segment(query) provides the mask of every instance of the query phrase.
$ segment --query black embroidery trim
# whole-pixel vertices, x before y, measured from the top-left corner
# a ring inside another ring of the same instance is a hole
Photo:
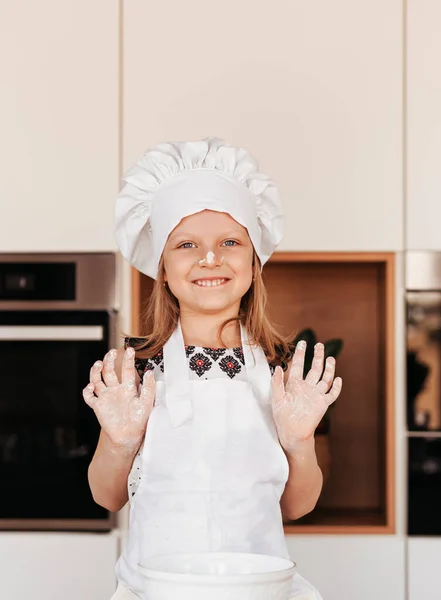
[[[241,365],[233,356],[229,355],[222,359],[219,363],[221,370],[225,372],[231,379],[235,377],[235,375],[241,372]]]
[[[212,364],[211,360],[208,357],[201,353],[197,353],[191,357],[189,364],[190,369],[196,373],[200,377],[211,368]]]
[[[155,356],[151,357],[151,359],[156,365],[160,365],[160,364],[163,360],[163,350],[160,350]]]
[[[241,365],[245,365],[245,361],[244,357],[243,348],[241,347],[236,347],[238,348],[233,348],[233,353],[238,360],[243,364]]]
[[[224,348],[211,348],[203,347],[203,352],[209,356],[215,361],[217,361],[219,357],[225,354],[227,350]]]
[[[135,367],[142,382],[144,371],[152,370],[158,365],[162,373],[164,372],[163,350],[161,350],[156,356],[149,358],[135,359]],[[280,365],[285,372],[289,363],[293,356],[295,349],[294,343],[288,345],[290,349],[288,356],[285,356],[285,360],[281,360],[282,352],[281,347],[276,347],[277,358],[273,363],[269,364],[271,375],[274,374],[276,365]],[[208,356],[216,362],[220,356],[224,355],[227,349],[219,348],[208,348],[204,347],[202,356]],[[231,349],[236,358],[237,358],[243,366],[245,364],[243,348],[239,347]],[[124,345],[125,349],[129,346],[133,347],[143,341],[143,338],[135,338],[124,338]],[[196,349],[196,346],[186,345],[185,348],[187,358],[193,355]],[[231,379],[236,373],[228,368],[221,369],[228,374]],[[193,370],[200,376],[209,369],[207,367],[200,375],[194,367]]]
[[[145,371],[153,369],[155,367],[150,364],[149,359],[136,359],[135,357],[135,367],[137,371],[140,378],[141,383],[142,382],[144,373]]]

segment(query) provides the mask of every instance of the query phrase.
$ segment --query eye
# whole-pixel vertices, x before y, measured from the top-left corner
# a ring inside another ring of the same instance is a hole
[[[195,245],[191,242],[186,242],[182,244],[177,248],[189,248]]]
[[[232,247],[238,245],[238,242],[234,240],[227,240],[223,243],[226,245],[230,247]]]

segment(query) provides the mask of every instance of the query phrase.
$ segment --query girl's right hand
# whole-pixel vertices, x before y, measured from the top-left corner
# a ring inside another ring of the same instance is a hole
[[[115,446],[132,453],[138,449],[145,434],[147,423],[154,404],[155,390],[155,382],[152,370],[145,373],[139,396],[136,387],[136,372],[134,362],[135,350],[129,346],[124,353],[122,364],[121,384],[116,374],[115,367],[116,350],[110,350],[106,355],[103,362],[97,361],[90,370],[90,384],[83,389],[83,397],[86,403],[93,409],[102,428]]]

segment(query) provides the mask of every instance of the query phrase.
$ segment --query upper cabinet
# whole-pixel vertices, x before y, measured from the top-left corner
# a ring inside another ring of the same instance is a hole
[[[119,184],[119,64],[119,0],[48,0],[17,2],[11,0],[0,3],[0,69],[1,83],[0,106],[0,206],[0,252],[55,251],[112,251],[116,246],[113,237],[113,203]]]
[[[407,170],[407,194],[406,219],[407,247],[412,250],[441,250],[441,78],[440,58],[441,54],[441,3],[437,0],[408,0],[407,17],[407,83],[406,87],[407,99]]]
[[[174,3],[172,12],[168,2],[124,2],[123,164],[126,169],[148,147],[161,141],[195,139],[215,135],[248,149],[258,158],[262,168],[278,182],[287,212],[287,228],[281,250],[314,251],[395,251],[403,248],[403,112],[403,10],[401,0],[316,0],[312,2],[277,0],[263,2],[226,0],[214,11],[212,3],[201,0]]]

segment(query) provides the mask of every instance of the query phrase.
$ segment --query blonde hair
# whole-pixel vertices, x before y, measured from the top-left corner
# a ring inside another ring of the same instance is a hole
[[[247,330],[250,343],[261,346],[270,364],[279,364],[285,369],[293,353],[293,347],[269,320],[265,312],[267,301],[267,292],[262,278],[260,260],[254,251],[253,264],[253,282],[249,289],[242,298],[238,316],[224,321],[219,327],[219,336],[221,340],[224,328],[231,322],[240,322]],[[147,304],[141,315],[142,330],[150,332],[147,336],[133,338],[131,345],[135,348],[138,358],[149,358],[159,353],[176,328],[180,314],[178,301],[166,284],[164,277],[165,272],[163,256],[158,267],[158,276]]]

